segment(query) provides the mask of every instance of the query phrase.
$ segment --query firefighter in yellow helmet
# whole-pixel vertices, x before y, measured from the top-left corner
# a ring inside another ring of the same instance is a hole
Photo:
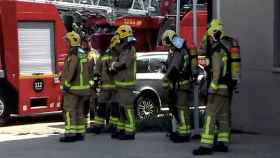
[[[90,74],[92,74],[91,69],[92,65],[88,61],[87,56],[84,51],[80,48],[80,44],[81,40],[79,35],[73,31],[67,33],[65,39],[66,37],[66,42],[69,48],[67,57],[65,58],[63,71],[62,74],[61,88],[64,94],[63,110],[65,117],[65,135],[59,139],[62,142],[72,142],[84,140],[85,126],[84,106],[90,95]]]
[[[82,38],[81,42],[81,46],[87,56],[88,62],[89,62],[91,66],[90,68],[90,72],[94,72],[94,70],[97,64],[97,62],[99,59],[99,55],[98,51],[93,48],[92,49],[91,41],[91,37],[86,35],[85,34]],[[90,114],[93,112],[90,110],[93,110],[97,103],[97,93],[95,88],[93,86],[90,91],[91,94],[89,100],[86,101],[85,110],[84,108],[86,123],[86,130],[88,133],[92,131],[91,122],[91,118]],[[92,85],[95,83],[89,83]],[[90,74],[93,75],[95,74]]]
[[[128,25],[122,25],[117,29],[115,33],[119,38],[119,42],[117,41],[115,42],[119,44],[114,45],[114,50],[118,55],[117,59],[110,64],[109,70],[116,73],[115,77],[115,83],[117,90],[116,97],[120,106],[119,111],[119,117],[117,121],[117,133],[112,134],[112,138],[117,138],[121,140],[135,140],[135,120],[133,102],[134,98],[133,91],[135,86],[136,80],[136,51],[134,47],[135,39],[133,35],[131,27]]]
[[[220,152],[228,152],[228,146],[230,138],[230,104],[233,91],[237,88],[237,84],[239,80],[240,68],[240,57],[239,46],[237,41],[230,37],[225,35],[223,25],[221,21],[217,19],[213,19],[207,31],[207,36],[204,37],[203,44],[203,48],[202,52],[210,61],[210,65],[208,75],[209,75],[208,102],[206,111],[206,115],[204,129],[202,133],[201,140],[201,146],[193,151],[193,155],[207,155],[212,154],[213,151]],[[217,140],[214,140],[216,131],[217,131]]]
[[[170,135],[170,139],[175,143],[189,142],[191,134],[190,127],[190,122],[188,109],[189,109],[190,102],[188,99],[188,92],[190,88],[192,80],[196,78],[198,73],[197,64],[197,56],[195,51],[189,51],[185,44],[185,40],[183,39],[172,30],[166,30],[162,36],[162,44],[169,49],[169,52],[167,62],[167,71],[163,79],[164,83],[164,87],[168,89],[169,95],[169,99],[170,97],[169,103],[172,114],[175,118],[177,123],[176,132],[172,132]]]
[[[98,104],[96,108],[96,111],[94,119],[94,125],[92,131],[94,133],[99,134],[106,124],[105,123],[110,111],[110,123],[112,132],[115,133],[116,131],[117,124],[119,120],[119,116],[118,114],[119,110],[119,106],[116,99],[116,86],[114,80],[115,72],[109,70],[111,65],[113,61],[117,61],[118,55],[114,48],[120,41],[118,35],[116,35],[112,37],[110,46],[109,47],[105,52],[101,54],[100,59],[99,59],[95,68],[95,75],[93,75],[101,80],[96,82],[101,82],[100,87],[100,92],[98,98]]]

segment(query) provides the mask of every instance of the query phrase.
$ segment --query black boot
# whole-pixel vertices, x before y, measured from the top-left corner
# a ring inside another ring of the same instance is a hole
[[[118,138],[121,140],[135,140],[135,135],[133,134],[128,134],[123,133],[119,134]]]
[[[226,144],[222,142],[218,142],[213,146],[212,150],[216,152],[228,152],[228,146],[226,145],[224,145]]]
[[[88,129],[89,131],[89,133],[93,133],[98,135],[99,134],[101,133],[102,128],[100,127],[95,127],[97,126],[93,127],[92,127]]]
[[[114,139],[118,139],[120,134],[120,132],[115,132],[111,134],[111,138]]]
[[[211,148],[205,147],[200,146],[198,149],[193,150],[193,155],[211,155],[213,151],[212,150]]]
[[[170,134],[170,140],[175,143],[183,143],[191,141],[190,140],[190,135],[183,136],[176,132],[174,132]]]
[[[92,127],[90,127],[86,129],[86,133],[92,133],[91,130],[92,132]]]
[[[66,136],[60,137],[59,141],[64,143],[68,143],[75,142],[77,141],[76,136],[70,136],[64,135]]]
[[[110,125],[109,128],[110,133],[114,133],[117,132],[117,128],[114,126]]]
[[[84,134],[78,133],[76,135],[76,140],[79,141],[84,141],[85,139],[85,138]]]
[[[119,136],[122,131],[118,131],[117,128],[112,128],[111,131],[111,138],[114,139],[118,139]]]

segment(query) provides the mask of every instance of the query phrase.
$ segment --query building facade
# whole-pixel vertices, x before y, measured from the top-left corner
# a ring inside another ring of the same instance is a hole
[[[212,12],[213,17],[219,16],[224,23],[226,33],[238,39],[240,42],[242,57],[242,77],[240,87],[240,93],[235,95],[233,99],[232,110],[233,128],[248,132],[254,132],[272,135],[280,135],[280,51],[280,1],[278,0],[212,0]]]

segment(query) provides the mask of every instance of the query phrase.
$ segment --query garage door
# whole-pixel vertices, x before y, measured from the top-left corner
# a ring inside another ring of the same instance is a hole
[[[19,59],[20,73],[21,75],[44,74],[52,74],[55,72],[54,53],[54,26],[52,22],[20,22],[18,25],[18,31],[19,53]]]

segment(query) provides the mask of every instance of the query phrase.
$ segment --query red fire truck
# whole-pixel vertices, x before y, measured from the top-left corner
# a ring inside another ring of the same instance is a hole
[[[137,51],[144,52],[149,52],[163,49],[159,45],[161,36],[163,32],[167,29],[171,29],[175,30],[175,17],[171,17],[167,18],[162,16],[127,16],[125,17],[121,17],[115,20],[114,23],[115,26],[119,26],[123,24],[127,24],[132,27],[137,40],[136,47]],[[193,11],[190,11],[182,13],[180,25],[181,31],[181,35],[187,42],[188,47],[192,48],[194,47],[193,36]],[[203,36],[206,31],[207,21],[207,9],[197,10],[197,26],[198,46],[200,49],[201,45],[201,41]]]
[[[66,53],[63,37],[65,33],[65,28],[56,7],[52,5],[46,4],[33,3],[13,1],[0,1],[0,125],[3,125],[9,118],[11,114],[26,115],[59,111],[61,108],[61,98],[59,86],[59,80],[57,74],[61,71]]]

